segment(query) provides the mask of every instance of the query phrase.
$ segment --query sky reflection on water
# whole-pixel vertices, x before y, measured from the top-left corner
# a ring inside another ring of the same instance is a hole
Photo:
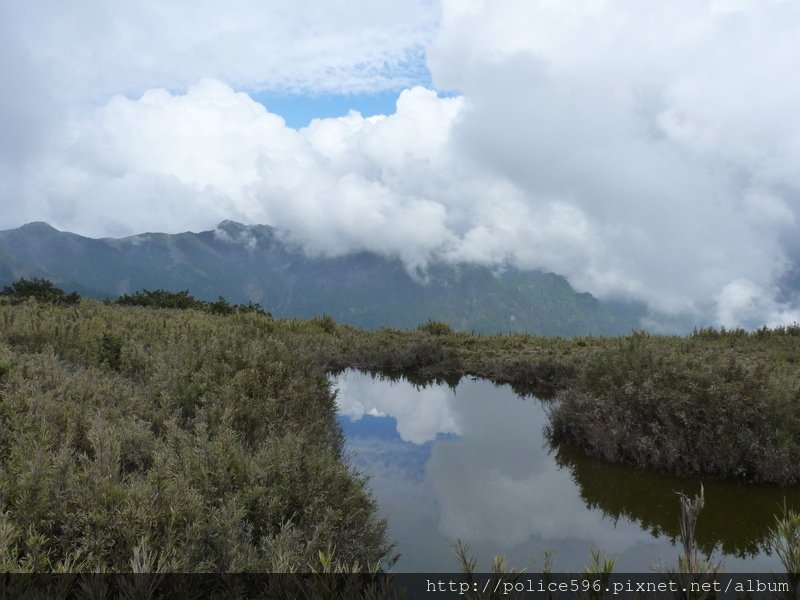
[[[541,569],[546,551],[555,551],[554,570],[577,571],[587,565],[589,548],[599,548],[618,559],[618,571],[650,571],[654,567],[675,565],[679,549],[672,543],[677,531],[678,502],[675,490],[698,491],[699,482],[644,473],[587,458],[569,449],[552,449],[542,434],[548,419],[543,405],[537,398],[519,398],[508,386],[496,386],[489,381],[463,379],[454,390],[443,384],[419,388],[404,380],[392,381],[351,370],[336,377],[340,417],[351,462],[365,472],[402,557],[395,567],[397,571],[453,571],[457,567],[448,540],[466,541],[485,570],[494,554],[504,554],[517,568]],[[771,522],[764,519],[755,523],[744,523],[744,532],[723,540],[729,527],[707,527],[701,543],[746,555],[748,549],[758,552],[758,543],[741,536],[760,537]],[[707,509],[700,518],[701,526],[717,492],[716,519],[706,518],[712,524],[720,520],[736,528],[724,498],[737,497],[734,483],[706,483]],[[775,560],[760,553],[743,558],[724,556],[725,570],[765,571],[779,568]],[[773,500],[777,507],[781,491],[769,490],[760,508],[771,516]]]

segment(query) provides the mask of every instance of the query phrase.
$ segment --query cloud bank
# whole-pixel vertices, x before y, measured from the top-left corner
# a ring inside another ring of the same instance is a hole
[[[2,223],[12,226],[37,218],[92,236],[209,228],[225,218],[285,228],[309,253],[334,255],[362,249],[400,256],[413,271],[435,258],[553,270],[598,297],[645,300],[657,319],[667,315],[736,327],[800,321],[797,292],[790,285],[799,257],[797,213],[800,196],[800,122],[800,86],[792,76],[800,66],[800,5],[783,1],[678,0],[661,6],[628,0],[470,2],[445,0],[440,6],[421,1],[399,12],[391,7],[331,8],[328,15],[240,3],[223,18],[206,3],[184,24],[184,11],[154,3],[136,15],[104,5],[57,28],[55,18],[3,9],[15,27],[3,42],[17,59],[0,58],[0,75],[5,81],[23,64],[20,94],[0,100],[0,127],[14,134],[0,151],[2,201],[9,204]],[[457,97],[444,97],[423,86],[410,87],[399,94],[396,112],[385,117],[320,119],[297,131],[251,97],[259,89],[380,90],[413,80],[423,48],[435,88],[460,90]],[[51,91],[60,85],[65,89],[63,102]],[[143,43],[152,28],[152,45]]]
[[[668,313],[708,314],[717,323],[754,325],[798,319],[795,304],[777,301],[780,278],[797,262],[798,171],[790,166],[800,158],[800,124],[793,108],[800,100],[800,86],[789,79],[800,63],[800,41],[793,33],[800,20],[800,6],[786,2],[699,2],[682,0],[657,6],[627,0],[561,2],[505,2],[502,9],[489,2],[445,2],[442,31],[428,52],[435,84],[462,90],[467,102],[466,114],[454,135],[476,163],[490,166],[497,176],[516,185],[534,207],[553,197],[574,211],[584,233],[575,245],[585,250],[578,267],[566,270],[574,284],[604,296],[618,292],[645,299],[652,308]]]

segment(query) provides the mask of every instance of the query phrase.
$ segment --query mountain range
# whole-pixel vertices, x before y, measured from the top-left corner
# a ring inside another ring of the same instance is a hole
[[[115,297],[144,289],[187,290],[198,299],[215,300],[221,295],[233,303],[257,302],[276,317],[309,317],[328,313],[336,320],[367,328],[389,327],[412,328],[430,319],[443,321],[457,329],[479,333],[522,331],[544,335],[613,335],[631,332],[644,314],[640,306],[603,304],[588,293],[577,293],[563,276],[551,273],[467,264],[436,263],[412,277],[399,259],[362,251],[338,257],[312,257],[283,239],[273,227],[223,221],[215,230],[174,234],[147,233],[121,238],[94,239],[58,230],[43,222],[34,222],[15,229],[0,231],[0,287],[20,277],[44,277],[66,290],[101,299]]]

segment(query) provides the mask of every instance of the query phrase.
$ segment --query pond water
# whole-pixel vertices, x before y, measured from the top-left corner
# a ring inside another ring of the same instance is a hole
[[[349,461],[370,477],[370,485],[401,556],[393,571],[450,572],[459,570],[449,541],[462,540],[478,560],[478,570],[488,570],[493,555],[504,554],[511,565],[535,571],[543,566],[546,552],[553,553],[553,571],[581,571],[588,562],[590,548],[598,548],[617,559],[617,572],[645,572],[677,565],[679,524],[678,490],[693,495],[699,492],[700,480],[654,474],[593,459],[570,447],[551,447],[543,434],[547,421],[546,402],[516,395],[508,386],[498,386],[488,381],[463,378],[454,388],[444,384],[416,385],[406,380],[392,380],[350,370],[334,378],[341,423],[346,436]],[[768,531],[785,498],[789,506],[800,507],[800,489],[741,485],[731,481],[704,480],[706,506],[699,518],[697,536],[700,547],[722,561],[725,571],[781,571],[779,561],[764,550]]]

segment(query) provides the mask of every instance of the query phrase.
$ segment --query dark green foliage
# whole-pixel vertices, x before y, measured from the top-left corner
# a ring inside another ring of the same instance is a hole
[[[156,290],[152,291],[144,289],[131,295],[122,295],[116,301],[116,303],[124,306],[141,306],[157,308],[192,309],[200,309],[204,304],[190,295],[188,290],[184,290],[179,292],[171,292],[163,290]]]
[[[207,303],[208,311],[213,314],[220,314],[225,315],[232,314],[236,309],[224,298],[221,295],[216,302],[211,303]]]
[[[63,290],[57,287],[49,280],[37,278],[26,279],[22,278],[5,287],[1,293],[0,291],[0,296],[7,298],[11,304],[17,304],[29,299],[33,299],[39,302],[43,302],[55,304],[70,305],[80,302],[80,296],[75,293],[66,294]]]
[[[212,302],[199,300],[190,295],[189,291],[171,292],[163,290],[150,291],[145,289],[130,295],[122,295],[114,302],[123,306],[140,306],[154,308],[177,309],[193,309],[220,315],[228,315],[238,312],[252,312],[264,315],[268,315],[259,304],[250,302],[246,304],[231,304],[220,295],[217,301]]]

